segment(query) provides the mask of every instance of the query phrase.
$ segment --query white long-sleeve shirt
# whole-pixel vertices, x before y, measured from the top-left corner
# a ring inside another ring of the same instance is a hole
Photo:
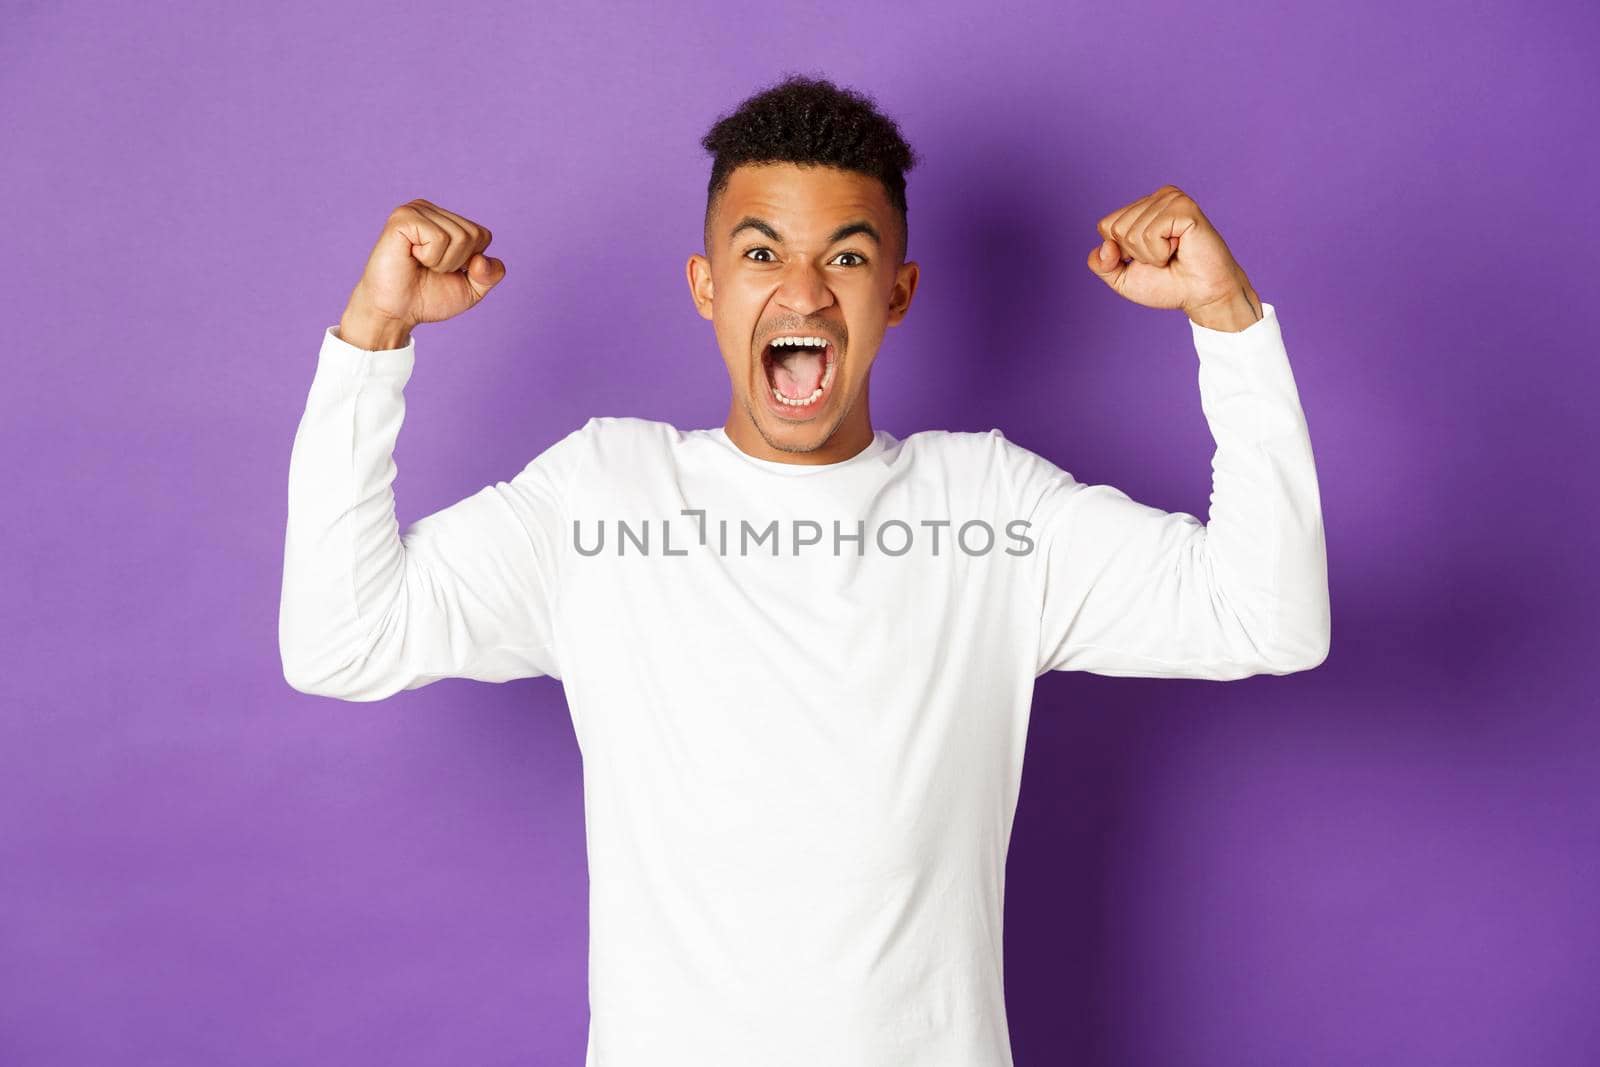
[[[399,530],[390,483],[415,347],[364,352],[327,329],[292,455],[279,636],[285,678],[302,692],[370,702],[450,676],[497,682],[546,674],[562,681],[583,760],[590,898],[588,1067],[1011,1067],[1002,978],[1003,881],[1035,677],[1055,668],[1113,675],[1230,679],[1307,670],[1325,659],[1331,634],[1324,537],[1312,449],[1273,304],[1263,318],[1238,333],[1192,325],[1202,406],[1216,444],[1209,522],[1139,504],[1109,485],[1088,485],[1000,434],[927,431],[900,440],[880,429],[864,452],[832,465],[788,465],[747,456],[719,428],[687,430],[638,418],[593,418],[504,480]]]

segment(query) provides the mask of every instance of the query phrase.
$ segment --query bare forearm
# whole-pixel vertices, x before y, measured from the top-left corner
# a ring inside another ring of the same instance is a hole
[[[1260,299],[1247,279],[1241,275],[1235,292],[1228,297],[1197,308],[1187,313],[1190,320],[1203,327],[1226,332],[1238,332],[1261,320],[1263,316]]]

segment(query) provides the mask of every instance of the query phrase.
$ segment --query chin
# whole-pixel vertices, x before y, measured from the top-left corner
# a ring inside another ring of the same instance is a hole
[[[818,405],[819,410],[812,414],[797,418],[793,416],[784,417],[763,409],[761,396],[746,397],[746,411],[760,436],[772,447],[781,451],[796,453],[812,452],[824,446],[833,436],[842,420],[832,409],[832,405]]]
[[[754,420],[758,430],[771,446],[779,450],[799,453],[810,452],[822,447],[828,440],[836,426],[836,421],[819,414],[808,417],[803,421],[786,420],[768,415],[758,415]]]

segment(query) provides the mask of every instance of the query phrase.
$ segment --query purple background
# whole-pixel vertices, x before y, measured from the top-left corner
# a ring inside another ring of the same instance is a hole
[[[504,477],[595,413],[720,426],[729,390],[710,327],[692,311],[682,265],[698,249],[708,161],[696,143],[714,119],[788,70],[818,71],[876,96],[924,159],[910,177],[911,252],[923,276],[908,322],[887,334],[872,388],[880,428],[990,429],[1144,502],[1206,516],[1211,450],[1185,317],[1125,302],[1084,267],[1098,217],[1172,181],[1194,196],[1280,319],[1313,436],[1327,524],[1334,615],[1332,656],[1315,672],[1224,683],[1049,674],[1039,682],[1008,877],[1007,991],[1019,1065],[1576,1065],[1600,1062],[1600,730],[1595,717],[1595,438],[1597,21],[1592,4],[995,4],[914,14],[898,5],[731,5],[279,4],[244,12],[185,2],[150,8],[12,2],[0,38],[4,505],[4,670],[0,724],[0,1061],[9,1064],[581,1064],[586,1022],[586,909],[581,764],[559,683],[448,681],[365,706],[296,694],[281,678],[276,627],[289,451],[325,327],[336,322],[388,210],[418,195],[492,226],[508,279],[470,316],[421,328],[396,483],[404,524]]]

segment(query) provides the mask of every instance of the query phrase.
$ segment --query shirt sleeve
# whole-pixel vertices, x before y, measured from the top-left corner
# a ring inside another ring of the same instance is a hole
[[[415,339],[400,349],[369,351],[351,345],[328,328],[291,453],[279,633],[284,679],[298,691],[348,700],[374,701],[451,676],[493,682],[545,675],[559,678],[553,623],[560,586],[556,564],[565,491],[574,475],[585,427],[548,448],[512,479],[491,485],[399,531],[395,513],[393,449],[405,414],[403,389],[414,368]]]
[[[1262,303],[1263,317],[1240,332],[1217,331],[1190,322],[1196,352],[1201,402],[1214,442],[1209,521],[1148,506],[1107,485],[1084,485],[1048,461],[1034,455],[1025,473],[1039,542],[1041,599],[1037,676],[1049,670],[1081,670],[1104,675],[1230,680],[1263,673],[1280,675],[1313,668],[1326,659],[1331,633],[1325,542],[1318,485],[1308,430],[1273,304]]]

